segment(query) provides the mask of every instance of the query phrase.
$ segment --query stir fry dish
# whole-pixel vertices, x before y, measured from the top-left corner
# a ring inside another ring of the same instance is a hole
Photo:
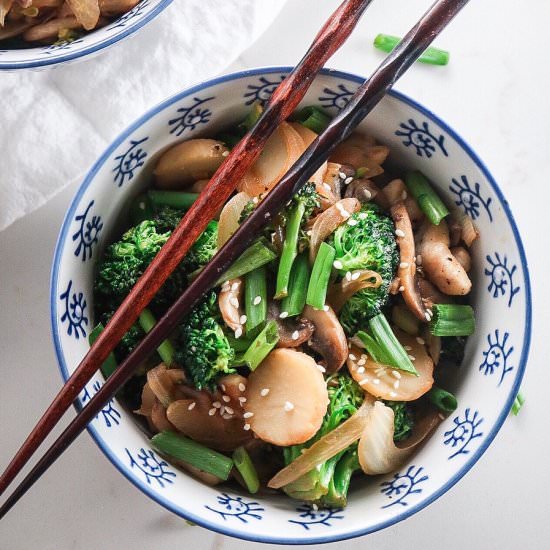
[[[140,0],[0,0],[0,40],[3,47],[24,47],[61,42],[70,42],[80,37],[86,32],[103,26],[130,10],[138,4]]]
[[[252,493],[280,490],[290,497],[325,507],[344,507],[353,480],[390,472],[401,466],[457,404],[455,396],[447,390],[463,360],[466,338],[475,331],[474,312],[466,300],[471,289],[469,248],[479,235],[470,218],[445,205],[427,178],[419,172],[407,172],[392,164],[388,147],[359,132],[346,139],[228,270],[121,391],[118,398],[137,414],[155,449],[169,461],[209,484],[234,481]],[[256,104],[243,122],[211,138],[191,139],[172,146],[157,159],[150,186],[130,203],[128,213],[131,225],[121,237],[107,247],[98,263],[95,278],[95,339],[226,156],[262,112]],[[263,199],[331,119],[320,107],[306,107],[278,127],[231,197],[102,367],[104,376],[109,376]]]

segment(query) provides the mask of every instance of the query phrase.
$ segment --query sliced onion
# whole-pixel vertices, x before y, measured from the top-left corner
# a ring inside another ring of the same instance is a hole
[[[440,415],[433,411],[417,422],[410,437],[398,446],[393,442],[394,430],[394,411],[381,402],[377,401],[367,419],[366,425],[359,442],[358,449],[358,457],[362,470],[369,475],[377,475],[391,472],[399,468],[415,449],[436,427],[441,421]]]
[[[149,417],[151,416],[153,406],[157,400],[155,395],[151,389],[148,383],[145,384],[142,390],[141,400],[141,404],[139,409],[134,411],[135,414],[137,414]]]
[[[293,122],[289,124],[301,138],[304,144],[303,151],[312,143],[317,136],[315,132],[297,122]],[[328,162],[324,162],[319,168],[307,181],[315,183],[316,189],[318,193],[322,194],[323,188],[323,182],[326,176]],[[327,193],[325,189],[323,193]]]
[[[226,203],[222,210],[219,218],[217,244],[219,250],[237,229],[239,225],[239,219],[242,211],[246,204],[251,200],[251,196],[244,192],[239,192]]]
[[[218,296],[218,306],[225,324],[234,331],[243,331],[243,324],[241,318],[243,314],[242,302],[242,298],[244,287],[242,278],[237,278],[228,281],[223,285]]]
[[[327,300],[331,305],[335,312],[339,312],[347,301],[356,293],[366,288],[378,288],[382,283],[382,277],[376,271],[368,270],[358,270],[351,273],[351,278],[344,277],[341,282],[333,284],[329,288],[327,296]]]
[[[0,27],[4,27],[5,22],[5,18],[7,14],[11,8],[14,0],[0,0]]]
[[[244,176],[238,186],[239,191],[243,191],[253,196],[268,192],[283,176],[304,151],[304,142],[298,133],[287,122],[282,122],[270,137],[261,153]]]
[[[367,392],[380,399],[395,401],[414,401],[430,390],[433,384],[433,361],[429,356],[424,345],[419,343],[417,339],[395,328],[395,333],[402,345],[406,347],[407,353],[414,358],[413,363],[418,373],[418,377],[397,369],[392,366],[377,363],[363,350],[353,344],[347,363],[350,374],[361,386]],[[356,345],[356,339],[352,340]]]
[[[349,219],[352,214],[360,210],[361,204],[356,198],[347,198],[339,201],[334,205],[330,207],[315,218],[312,228],[310,241],[309,260],[313,264],[319,248],[321,244],[331,233],[335,231],[337,227]]]
[[[345,449],[360,438],[364,430],[370,412],[372,408],[373,399],[368,395],[359,409],[348,419],[333,430],[322,437],[287,466],[278,472],[268,483],[268,487],[278,489],[296,480],[311,470]]]
[[[177,398],[177,386],[185,380],[185,376],[183,370],[177,369],[168,369],[164,363],[161,364],[147,372],[147,382],[151,390],[163,406],[166,407]]]
[[[65,0],[74,14],[77,20],[81,23],[85,30],[91,30],[95,28],[98,22],[100,15],[99,0]]]
[[[372,152],[367,148],[363,148],[351,143],[343,142],[334,149],[329,158],[330,162],[342,164],[350,164],[356,169],[362,168],[364,172],[363,177],[372,178],[385,172],[378,162],[380,159],[379,151]]]
[[[470,216],[465,213],[456,206],[451,206],[451,213],[452,217],[451,222],[454,221],[461,227],[461,238],[468,247],[472,246],[473,242],[479,238],[479,232]]]
[[[166,409],[159,401],[155,401],[155,402],[152,408],[150,420],[152,425],[158,433],[166,430],[174,430],[174,426],[168,421],[166,414]]]

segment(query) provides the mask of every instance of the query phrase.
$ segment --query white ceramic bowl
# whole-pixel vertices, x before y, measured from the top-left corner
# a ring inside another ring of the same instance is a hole
[[[88,33],[74,41],[63,41],[50,45],[21,49],[2,49],[2,42],[0,42],[0,71],[14,71],[22,69],[43,69],[97,54],[106,48],[133,34],[155,17],[170,4],[173,0],[141,0],[134,8],[104,27]]]
[[[482,235],[473,248],[473,302],[477,318],[477,331],[468,341],[465,360],[453,391],[458,395],[459,408],[441,424],[428,443],[410,461],[393,474],[354,482],[346,510],[316,510],[283,496],[253,497],[234,488],[207,487],[175,468],[152,451],[147,439],[117,402],[111,402],[91,424],[89,431],[108,458],[129,480],[164,507],[200,525],[228,535],[256,541],[297,544],[329,542],[366,534],[389,526],[419,511],[448,490],[472,467],[492,441],[507,416],[525,369],[530,337],[531,303],[527,265],[521,241],[507,202],[485,166],[459,136],[431,112],[396,91],[389,94],[361,126],[390,147],[393,158],[428,175],[448,203],[455,203],[473,217]],[[193,87],[155,107],[121,134],[94,165],[77,192],[64,221],[56,248],[51,284],[51,316],[54,340],[63,379],[73,370],[88,349],[87,335],[93,326],[93,267],[106,243],[122,229],[125,204],[145,186],[155,154],[171,144],[190,137],[211,135],[224,126],[241,119],[255,100],[265,101],[289,68],[265,68],[224,76]],[[302,104],[321,104],[334,114],[342,107],[363,78],[327,69],[315,80]],[[84,404],[104,382],[98,374],[79,398]]]

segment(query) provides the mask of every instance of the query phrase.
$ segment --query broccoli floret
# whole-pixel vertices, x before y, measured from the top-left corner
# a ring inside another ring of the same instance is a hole
[[[184,366],[193,383],[198,389],[207,388],[213,389],[217,378],[222,375],[235,372],[231,365],[234,358],[234,351],[231,347],[222,329],[220,315],[217,306],[217,298],[216,293],[212,291],[199,303],[183,321],[176,337],[176,350],[175,358],[176,362]]]
[[[120,364],[133,350],[145,335],[145,333],[139,324],[135,323],[123,337],[114,350],[115,357]],[[105,326],[114,314],[114,310],[105,312],[101,315],[99,321]]]
[[[404,402],[385,402],[385,405],[391,408],[394,412],[394,436],[393,438],[395,442],[401,441],[409,437],[412,431],[414,424],[413,416],[409,406]]]
[[[349,271],[367,269],[376,271],[382,278],[382,284],[376,289],[364,289],[354,294],[345,304],[340,313],[340,322],[348,335],[353,335],[359,329],[363,328],[368,320],[379,313],[388,300],[389,288],[399,261],[399,257],[392,220],[375,205],[369,203],[364,205],[359,212],[353,214],[351,218],[356,224],[345,223],[339,226],[333,234],[332,243],[336,251],[335,261],[339,261],[342,267],[338,270],[342,275]]]
[[[179,223],[187,210],[185,210],[168,206],[160,206],[162,207],[157,207],[154,215],[152,219],[156,228],[158,233],[172,232]]]
[[[293,498],[313,502],[326,507],[340,507],[345,506],[347,493],[351,476],[359,466],[357,458],[357,444],[354,444],[293,482],[287,485],[282,489]],[[329,405],[321,427],[314,437],[304,444],[284,448],[285,463],[288,464],[301,454],[302,449],[310,447],[313,443],[335,428],[354,414],[361,405],[364,399],[364,394],[360,387],[348,374],[338,374],[328,380]]]

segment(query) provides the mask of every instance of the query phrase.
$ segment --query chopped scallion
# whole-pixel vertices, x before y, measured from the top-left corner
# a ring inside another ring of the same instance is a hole
[[[511,410],[512,414],[516,416],[518,415],[525,402],[525,398],[520,391],[518,393],[513,403]]]
[[[308,286],[306,301],[307,304],[319,310],[324,308],[328,285],[332,270],[334,260],[336,252],[334,248],[323,241],[320,246],[313,266],[311,275]]]
[[[307,128],[320,135],[328,126],[331,121],[331,117],[322,109],[320,107],[312,106],[306,106],[293,116],[293,120],[295,120]]]
[[[447,51],[432,47],[428,47],[418,59],[418,61],[426,64],[439,65],[447,65],[449,60],[450,55],[448,51]],[[378,34],[374,40],[374,46],[378,49],[387,53],[390,53],[397,45],[400,42],[401,38],[395,36],[383,34]]]
[[[432,224],[437,225],[449,214],[449,211],[443,202],[432,187],[425,176],[420,171],[414,171],[407,174],[405,178],[405,182],[408,189],[416,200],[420,208],[428,218]]]
[[[149,190],[147,194],[152,203],[157,206],[168,206],[181,209],[188,209],[195,202],[199,195],[198,193],[175,191]]]
[[[430,332],[436,336],[468,336],[474,333],[475,327],[475,321],[473,309],[470,305],[443,304],[434,304],[432,309],[433,315],[430,325]]]
[[[281,312],[286,312],[287,318],[301,314],[305,306],[310,272],[308,259],[304,254],[300,254],[295,260],[293,264],[288,287],[288,295],[281,301]]]
[[[158,346],[157,351],[164,363],[168,366],[172,365],[174,362],[174,358],[175,350],[170,340],[166,339]],[[142,329],[147,333],[156,325],[156,319],[149,309],[145,308],[139,315],[139,323]]]
[[[245,300],[246,328],[247,333],[252,332],[255,328],[264,324],[267,316],[267,278],[265,266],[261,266],[245,275],[245,286],[244,290]]]
[[[260,484],[257,472],[249,455],[245,448],[241,446],[234,450],[232,457],[235,467],[241,475],[244,482],[248,490],[251,494],[255,494],[259,490]]]
[[[273,349],[279,340],[277,325],[275,321],[269,321],[264,328],[253,341],[238,362],[241,364],[246,364],[252,372],[255,370],[265,358]]]
[[[455,411],[458,405],[456,397],[451,393],[443,389],[436,386],[432,386],[432,388],[428,391],[426,395],[429,400],[439,409],[445,413],[449,414]]]

